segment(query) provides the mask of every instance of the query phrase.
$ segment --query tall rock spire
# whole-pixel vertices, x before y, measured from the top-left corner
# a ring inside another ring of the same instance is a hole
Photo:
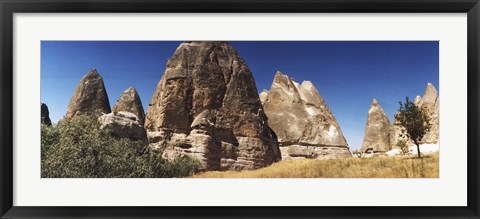
[[[107,93],[104,85],[104,81],[95,68],[93,68],[81,79],[76,88],[70,101],[67,109],[66,118],[72,118],[78,115],[86,114],[99,113],[110,113],[111,111],[110,105]]]
[[[376,99],[373,99],[372,103],[368,111],[367,120],[364,137],[362,145],[362,151],[372,150],[374,152],[385,152],[391,150],[390,141],[390,137],[391,127],[389,119]]]
[[[125,90],[117,101],[113,109],[114,112],[119,112],[121,111],[130,112],[134,114],[138,117],[139,121],[139,123],[143,126],[145,118],[145,113],[139,96],[136,90],[133,86],[132,86]]]
[[[422,139],[420,143],[438,143],[439,139],[439,96],[437,91],[433,84],[428,83],[425,90],[424,95],[419,105],[425,111],[429,117],[431,126],[429,131],[425,135]]]
[[[280,143],[282,155],[284,159],[288,159],[292,157],[319,158],[342,157],[350,157],[351,155],[345,138],[335,117],[318,91],[310,81],[303,81],[301,85],[288,76],[279,71],[275,75],[271,88],[268,92],[265,92],[264,109],[268,119],[270,127],[274,130]]]
[[[247,65],[233,47],[226,42],[201,41],[203,42],[185,42],[180,45],[167,63],[166,69],[158,84],[147,110],[145,123],[151,148],[165,148],[165,153],[167,157],[185,154],[196,157],[201,161],[204,168],[209,170],[220,169],[254,169],[266,166],[280,159],[280,154],[274,133],[269,127],[257,91],[253,77]]]

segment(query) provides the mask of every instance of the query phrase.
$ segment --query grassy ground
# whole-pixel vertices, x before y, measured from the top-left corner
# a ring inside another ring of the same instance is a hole
[[[437,152],[436,154],[426,155],[422,158],[402,157],[384,157],[362,158],[353,158],[339,159],[321,160],[305,159],[281,161],[270,166],[261,169],[248,171],[227,171],[223,172],[215,171],[204,172],[192,176],[196,178],[438,178],[439,174],[439,156]]]

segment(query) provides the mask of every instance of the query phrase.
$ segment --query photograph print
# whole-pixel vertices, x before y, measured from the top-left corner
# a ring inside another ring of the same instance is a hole
[[[438,178],[440,145],[439,136],[439,41],[171,41],[41,41],[41,178]]]

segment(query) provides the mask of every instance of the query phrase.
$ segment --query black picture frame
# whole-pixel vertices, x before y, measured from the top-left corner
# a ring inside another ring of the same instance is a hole
[[[144,0],[140,1],[130,0],[87,0],[83,1],[51,0],[0,0],[1,17],[0,66],[1,95],[0,132],[1,149],[0,154],[0,215],[4,218],[113,218],[125,217],[132,218],[290,218],[390,218],[479,218],[479,150],[478,115],[480,83],[479,52],[479,21],[480,7],[479,0],[335,0],[254,0]],[[437,13],[467,13],[468,25],[468,169],[468,206],[464,207],[318,207],[158,207],[23,207],[13,206],[13,162],[12,153],[14,145],[13,138],[13,63],[13,13],[94,13],[170,13],[174,12],[213,13],[221,12],[236,13],[294,13],[410,13],[414,12]]]

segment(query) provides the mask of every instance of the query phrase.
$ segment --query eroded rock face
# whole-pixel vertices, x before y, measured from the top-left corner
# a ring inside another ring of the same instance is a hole
[[[390,148],[398,148],[398,142],[401,140],[407,143],[407,145],[409,145],[413,144],[413,141],[409,139],[406,135],[407,131],[406,130],[403,126],[397,125],[396,124],[398,123],[395,117],[394,119],[391,127],[390,136]]]
[[[139,119],[134,113],[128,112],[120,111],[122,112],[114,112],[107,114],[102,115],[99,119],[101,125],[100,129],[107,129],[114,137],[123,138],[127,138],[136,141],[140,141],[146,144],[147,142],[147,136],[144,127],[140,124]]]
[[[52,123],[49,117],[49,112],[48,107],[45,103],[41,103],[41,123],[46,125],[51,126],[52,124]]]
[[[376,99],[374,99],[369,109],[368,114],[364,137],[361,150],[364,152],[370,151],[375,153],[380,152],[388,152],[391,148],[390,138],[391,128],[390,121],[380,105]]]
[[[70,101],[67,109],[66,118],[72,118],[78,115],[86,114],[99,113],[110,113],[111,110],[107,93],[104,84],[102,77],[100,76],[95,68],[93,68],[82,78],[78,84],[74,93]]]
[[[435,87],[430,83],[428,83],[423,97],[418,105],[426,112],[430,119],[431,128],[422,139],[421,142],[422,144],[439,143],[439,96],[437,91]]]
[[[423,97],[417,96],[414,101],[414,104],[419,107],[426,112],[430,119],[431,128],[422,139],[419,143],[424,144],[438,144],[439,140],[439,96],[434,86],[430,83],[428,83]],[[391,133],[391,144],[392,148],[396,147],[399,140],[401,139],[407,142],[408,146],[414,144],[412,140],[408,139],[405,135],[401,136],[400,135],[403,129],[405,134],[406,132],[405,128],[394,124],[398,123],[394,120]]]
[[[296,158],[321,158],[350,157],[351,155],[345,138],[333,114],[313,84],[309,81],[304,81],[301,85],[281,72],[277,72],[270,90],[265,95],[264,107],[270,126],[276,133],[281,147],[280,147],[283,159]]]
[[[138,94],[134,87],[129,87],[128,89],[124,91],[118,100],[113,108],[113,112],[122,112],[120,111],[130,112],[136,115],[139,120],[140,125],[144,126],[145,114],[144,110],[142,104],[142,103]]]
[[[165,148],[165,156],[172,157],[187,155],[198,157],[206,170],[247,169],[254,169],[266,166],[280,159],[280,153],[274,132],[269,127],[257,91],[253,77],[247,65],[231,45],[225,42],[185,42],[179,46],[172,57],[167,63],[167,67],[154,93],[147,110],[145,124],[151,148],[156,149]]]

